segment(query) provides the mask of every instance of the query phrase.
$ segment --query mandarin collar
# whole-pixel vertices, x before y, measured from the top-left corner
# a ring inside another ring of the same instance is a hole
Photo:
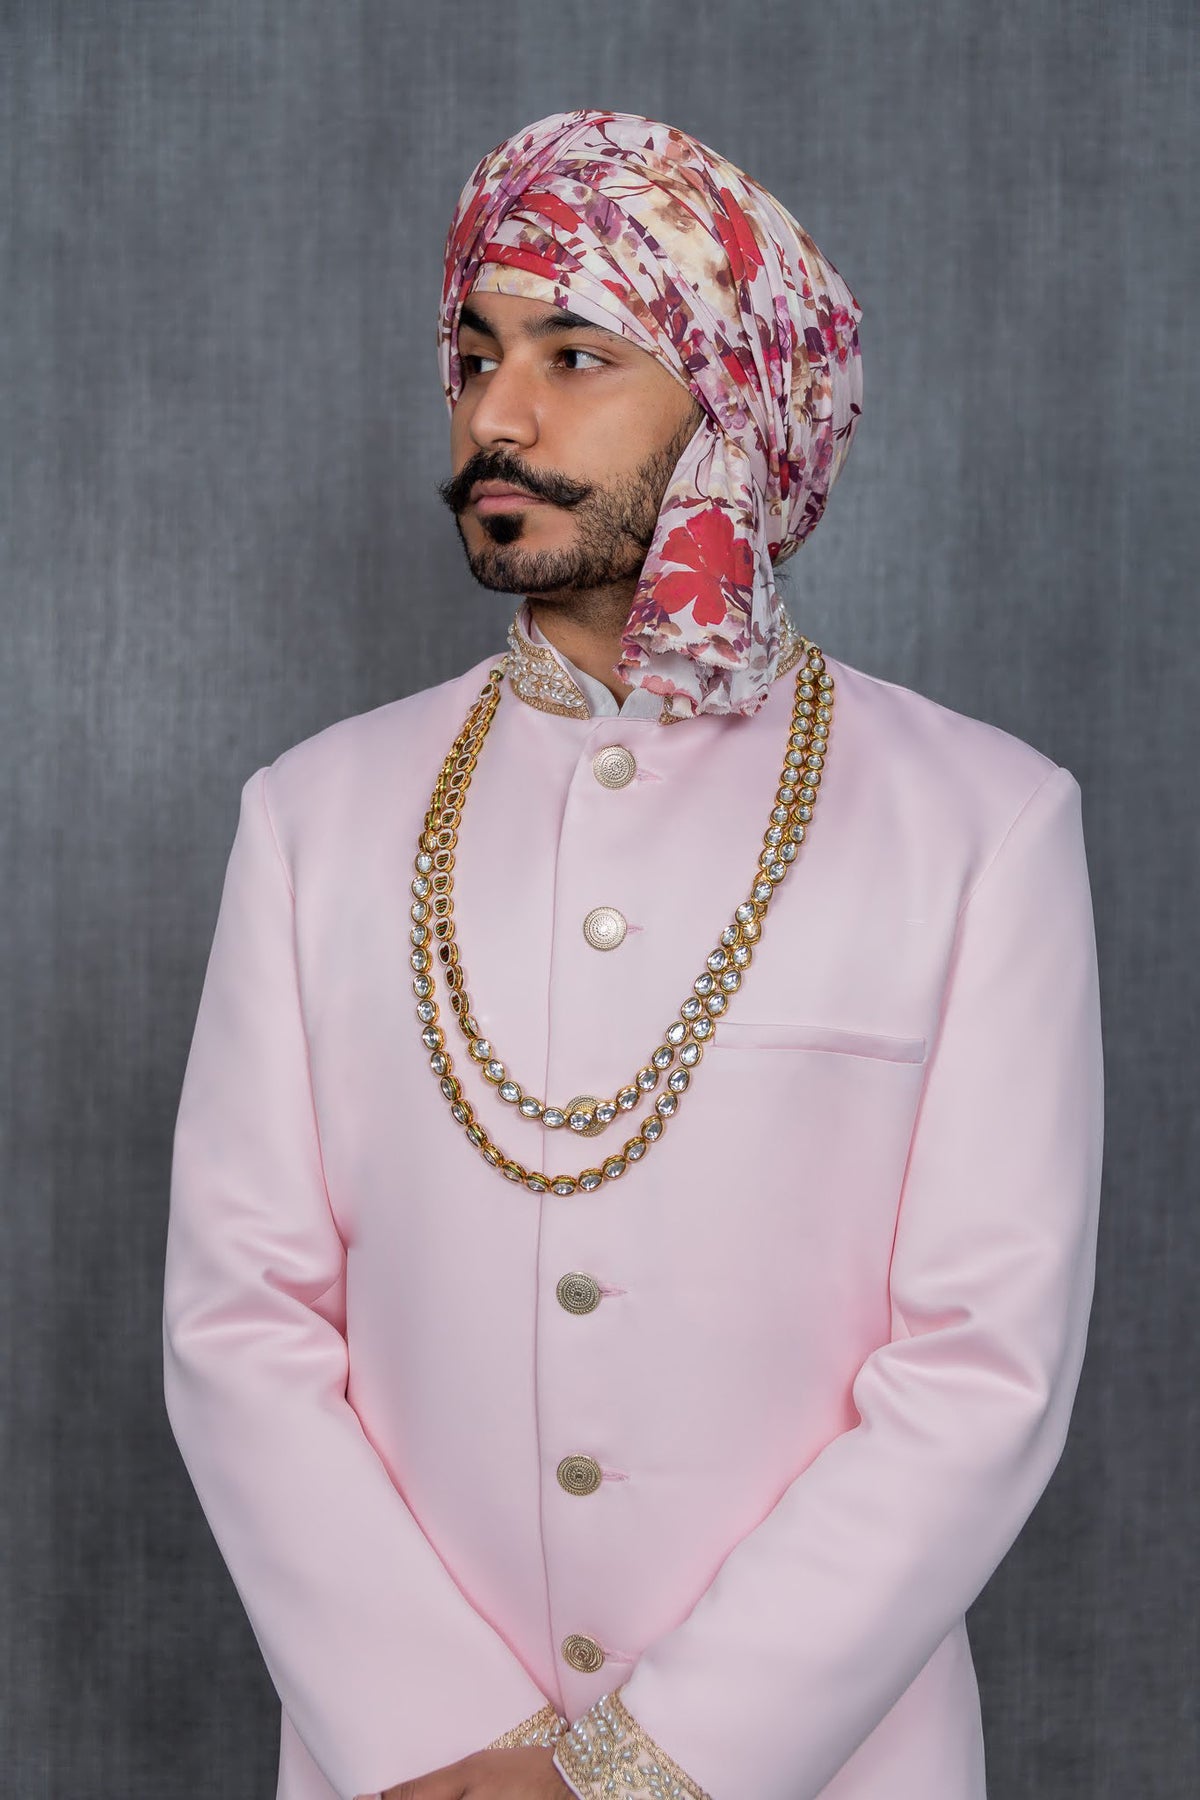
[[[519,698],[536,709],[562,716],[585,718],[607,716],[655,719],[661,724],[685,723],[662,698],[641,687],[634,687],[618,710],[606,685],[581,670],[543,636],[532,618],[527,598],[519,606],[508,630],[508,651],[504,660],[510,685]],[[775,679],[794,666],[804,652],[804,643],[785,607],[781,607],[781,644]]]

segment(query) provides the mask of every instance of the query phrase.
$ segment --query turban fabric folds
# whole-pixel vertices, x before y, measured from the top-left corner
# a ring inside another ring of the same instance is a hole
[[[675,716],[758,711],[775,676],[780,645],[780,607],[772,568],[793,553],[819,520],[861,413],[860,307],[841,277],[787,210],[751,177],[683,131],[633,114],[584,110],[549,115],[485,154],[462,190],[447,239],[438,332],[439,371],[451,412],[463,387],[457,330],[460,305],[472,290],[514,294],[569,308],[619,333],[653,355],[689,389],[706,414],[673,471],[634,595],[614,674],[663,698]]]

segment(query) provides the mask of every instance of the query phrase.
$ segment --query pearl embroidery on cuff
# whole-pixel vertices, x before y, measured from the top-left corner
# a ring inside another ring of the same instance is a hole
[[[649,1800],[710,1800],[703,1790],[659,1748],[624,1705],[619,1688],[597,1700],[565,1733],[555,1748],[554,1765],[579,1794],[600,1800],[635,1792]]]

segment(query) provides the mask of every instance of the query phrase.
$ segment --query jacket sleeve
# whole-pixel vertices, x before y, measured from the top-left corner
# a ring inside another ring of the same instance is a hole
[[[339,1283],[345,1256],[325,1187],[297,981],[291,887],[268,814],[266,768],[245,782],[175,1123],[163,1299],[164,1396],[171,1428],[278,1694],[317,1765],[342,1800],[391,1786],[456,1760],[545,1711],[547,1700],[507,1642],[470,1603],[411,1514],[347,1399],[348,1343],[322,1300]]]
[[[866,1357],[852,1387],[859,1423],[827,1444],[756,1527],[735,1545],[687,1618],[645,1650],[624,1684],[578,1719],[556,1749],[555,1762],[577,1795],[600,1795],[609,1768],[659,1761],[663,1793],[731,1800],[813,1800],[887,1713],[977,1596],[1013,1542],[1049,1480],[1063,1449],[1083,1359],[1094,1281],[1103,1131],[1103,1084],[1098,975],[1078,783],[1056,766],[1026,801],[960,908],[948,979],[902,1183],[890,1272],[891,1340]]]

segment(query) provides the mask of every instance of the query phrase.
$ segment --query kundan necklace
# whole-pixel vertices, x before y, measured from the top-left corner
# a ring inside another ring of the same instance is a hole
[[[668,1120],[675,1115],[708,1043],[714,1041],[719,1019],[749,968],[771,899],[797,855],[811,821],[832,722],[834,684],[817,644],[803,637],[804,653],[797,668],[791,728],[775,800],[749,895],[738,907],[649,1060],[610,1100],[579,1096],[562,1108],[526,1092],[496,1056],[473,1015],[454,930],[453,871],[458,828],[472,775],[499,700],[506,659],[493,666],[442,766],[430,800],[414,866],[410,960],[422,1037],[433,1073],[453,1117],[487,1162],[511,1181],[535,1191],[563,1195],[591,1191],[620,1176],[663,1136]],[[592,1137],[665,1081],[665,1089],[620,1151],[575,1175],[549,1175],[508,1157],[477,1120],[452,1067],[434,993],[433,968],[436,956],[449,992],[449,1002],[472,1059],[518,1118]]]

